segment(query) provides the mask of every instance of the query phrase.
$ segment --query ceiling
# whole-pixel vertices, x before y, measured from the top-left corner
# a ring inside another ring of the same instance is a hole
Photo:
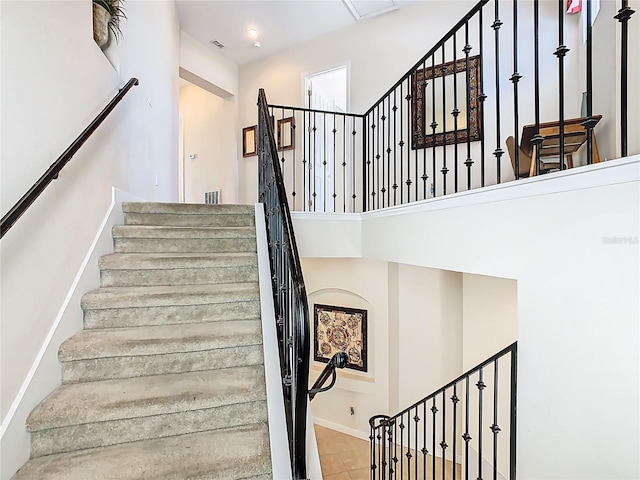
[[[397,9],[410,2],[406,0],[272,0],[254,1],[234,0],[175,0],[181,25],[181,30],[238,65],[257,60],[289,47],[381,14]],[[258,36],[253,39],[247,31],[252,27],[258,31]],[[222,49],[210,43],[214,39],[224,45]],[[253,45],[256,41],[262,44],[259,48]]]

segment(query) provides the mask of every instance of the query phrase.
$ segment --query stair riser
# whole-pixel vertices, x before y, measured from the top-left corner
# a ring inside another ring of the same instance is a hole
[[[197,215],[185,215],[165,213],[160,214],[144,213],[125,213],[124,217],[125,225],[143,225],[158,226],[156,225],[171,226],[200,227],[248,227],[255,226],[254,215],[233,215],[219,214],[205,215],[201,214]]]
[[[50,429],[31,433],[32,449],[31,458],[58,453],[68,452],[149,439],[159,438],[218,429],[267,422],[267,408],[264,399],[259,400],[205,409],[151,416],[92,423]]]
[[[84,328],[88,329],[97,328],[112,328],[174,324],[193,323],[232,320],[256,319],[260,317],[260,301],[254,301],[178,306],[159,306],[130,308],[96,309],[84,309]]]
[[[133,270],[117,269],[101,271],[101,287],[140,286],[186,285],[258,282],[257,266],[236,266],[224,268],[188,268],[151,270],[147,269]]]
[[[166,354],[103,358],[62,362],[62,383],[64,384],[153,375],[211,370],[240,366],[261,365],[263,361],[263,349],[261,344],[193,352],[186,352]]]
[[[215,253],[238,252],[256,252],[256,242],[255,238],[146,238],[116,237],[114,240],[114,251],[117,253]]]

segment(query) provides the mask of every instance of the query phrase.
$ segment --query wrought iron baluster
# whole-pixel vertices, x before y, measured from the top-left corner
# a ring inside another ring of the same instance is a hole
[[[558,70],[559,110],[559,167],[562,171],[565,167],[565,149],[564,140],[565,136],[564,127],[565,122],[564,103],[564,58],[569,50],[564,44],[564,16],[565,2],[558,0],[558,47],[554,53],[557,57],[559,62]]]
[[[380,208],[380,194],[379,196],[381,179],[380,170],[380,130],[384,131],[384,125],[380,116],[380,105],[378,104],[376,108],[376,122],[378,127],[376,131],[376,157],[375,155],[376,163],[376,187],[373,194],[376,201],[376,208]]]
[[[376,132],[377,124],[378,120],[377,109],[372,110],[373,119],[372,117],[371,134],[371,163],[372,161],[371,170],[371,183],[370,181],[371,190],[369,194],[371,197],[371,208],[372,210],[377,208],[375,200],[376,200],[376,180],[377,182],[376,173]]]
[[[310,175],[313,175],[313,195],[312,193],[313,201],[313,210],[315,213],[316,209],[317,185],[316,186],[317,168],[317,160],[316,156],[317,148],[317,126],[316,128],[317,113],[314,113],[313,116],[313,140],[314,145],[313,152],[313,166],[310,172]]]
[[[384,110],[384,98],[381,103],[382,105],[381,129],[382,133],[382,141],[381,160],[382,174],[381,181],[382,187],[380,191],[381,193],[380,198],[381,196],[382,208],[386,207],[385,206],[385,194],[387,190],[385,185],[387,176],[389,174],[385,175],[385,164],[384,160],[385,148],[385,123],[387,119]]]
[[[422,401],[423,411],[423,416],[424,420],[423,427],[423,447],[421,451],[423,455],[423,480],[427,480],[427,456],[428,452],[427,445],[427,408],[426,401]]]
[[[436,197],[437,187],[436,162],[436,151],[437,139],[436,130],[438,125],[436,121],[436,109],[435,107],[436,103],[435,86],[436,82],[435,67],[435,55],[431,55],[431,75],[432,97],[432,110],[431,117],[432,121],[430,125],[432,132],[432,179],[431,192],[433,197]]]
[[[387,157],[387,187],[386,185],[387,193],[387,206],[391,205],[391,145],[391,98],[389,95],[387,98],[387,151],[386,149]]]
[[[531,160],[535,162],[534,168],[537,176],[540,172],[540,148],[541,144],[544,139],[540,133],[540,99],[539,58],[539,0],[534,0],[533,8],[534,6],[534,90],[535,118],[536,132],[531,141],[536,156]]]
[[[415,445],[414,451],[415,461],[414,459],[415,475],[414,479],[418,480],[418,469],[419,465],[418,448],[418,426],[420,419],[418,415],[418,408],[416,405],[415,412],[415,416],[412,418],[415,422],[415,434],[414,432],[415,441],[414,445]]]
[[[327,173],[326,171],[328,162],[327,161],[327,150],[328,152],[327,143],[327,117],[326,113],[322,113],[323,121],[323,179],[322,188],[323,208],[323,212],[327,212],[327,205],[326,207],[328,189],[327,188]]]
[[[405,427],[402,413],[399,418],[400,418],[400,426],[399,424],[400,432],[400,460],[399,458],[400,466],[400,478],[403,479],[405,478],[404,473],[404,461],[402,458],[404,455],[404,431]]]
[[[485,187],[485,156],[484,123],[484,116],[485,112],[484,103],[487,97],[484,90],[484,53],[483,30],[483,11],[481,8],[478,13],[479,33],[479,52],[480,56],[479,60],[480,64],[480,84],[481,92],[478,97],[480,113],[480,128],[483,133],[480,138],[481,174],[481,186]]]
[[[407,114],[407,145],[410,145],[411,125],[411,110],[410,106],[411,98],[412,93],[410,89],[410,80],[411,79],[407,78],[407,94],[405,97],[407,104],[406,112]],[[411,156],[410,147],[408,147],[407,156],[407,179],[405,183],[407,187],[407,203],[411,203],[411,187],[412,183],[411,176],[411,171],[410,158]]]
[[[466,121],[467,125],[466,132],[466,157],[465,164],[467,171],[467,190],[471,190],[471,168],[474,162],[471,157],[471,135],[470,130],[471,116],[471,101],[470,90],[467,86],[466,91]],[[469,55],[472,49],[472,48],[469,42],[469,24],[468,20],[465,24],[465,44],[463,51],[465,54],[465,73],[466,85],[470,86],[470,72]]]
[[[592,118],[593,112],[593,31],[592,24],[593,20],[592,15],[592,0],[586,0],[586,13],[587,27],[586,50],[586,79],[587,85],[586,89],[587,95],[587,118],[583,123],[587,133],[587,165],[593,164],[593,129],[599,120]]]
[[[628,154],[628,45],[629,41],[628,28],[628,22],[635,11],[630,8],[627,0],[622,0],[621,8],[614,17],[621,23],[621,58],[620,67],[621,71],[620,80],[620,96],[621,100],[620,113],[621,135],[620,139],[621,143],[621,156],[625,158]]]
[[[432,474],[431,478],[434,479],[436,478],[436,428],[437,423],[436,421],[436,417],[438,410],[436,406],[436,400],[435,395],[432,398],[432,405],[431,409],[432,415],[432,447],[433,451],[432,458]]]
[[[446,449],[448,448],[448,444],[446,442],[446,388],[442,390],[442,439],[440,443],[440,446],[442,450],[442,480],[445,480],[446,476]]]
[[[362,154],[363,162],[362,167],[363,171],[362,178],[362,194],[363,212],[367,211],[368,200],[368,196],[367,192],[368,186],[367,182],[368,178],[368,167],[369,163],[368,152],[367,146],[368,146],[367,140],[368,122],[369,115],[368,114],[362,117]]]
[[[442,185],[443,195],[447,195],[447,174],[449,170],[447,167],[447,146],[446,135],[447,123],[446,118],[447,114],[446,101],[446,84],[445,80],[446,76],[445,57],[445,46],[443,43],[441,50],[442,61],[441,64],[442,92],[442,166],[441,170],[442,178]]]
[[[469,480],[469,443],[472,438],[469,433],[470,429],[469,419],[470,399],[470,379],[468,375],[465,380],[465,431],[462,437],[465,443],[464,450],[465,448],[464,458],[465,472],[464,479]]]
[[[493,423],[490,428],[493,434],[493,480],[498,480],[498,435],[501,430],[498,424],[498,358],[494,362],[494,376],[493,383],[494,381],[493,401]]]
[[[400,83],[400,89],[399,93],[400,101],[400,141],[398,145],[400,146],[400,180],[399,184],[400,188],[400,204],[404,203],[403,202],[403,184],[404,180],[403,165],[403,148],[404,144],[403,135],[403,83]]]
[[[333,212],[336,212],[336,172],[337,174],[336,167],[336,135],[337,131],[336,126],[336,113],[333,116],[333,131],[332,129],[333,137],[333,154],[332,163],[333,161],[332,180],[333,185],[332,189],[333,207]]]
[[[494,31],[495,43],[495,88],[496,110],[496,148],[494,151],[494,155],[496,158],[496,180],[499,185],[501,182],[501,159],[504,152],[501,147],[501,120],[500,83],[500,28],[503,23],[499,18],[499,0],[494,0],[495,14],[494,21],[491,26]]]
[[[476,386],[478,389],[479,400],[478,401],[479,408],[478,413],[478,478],[482,478],[482,458],[483,460],[482,453],[483,441],[482,428],[483,406],[483,391],[486,386],[483,380],[483,370],[484,369],[480,368],[479,373],[479,380]]]
[[[457,404],[460,400],[457,396],[457,382],[453,386],[453,394],[451,398],[452,404],[453,417],[452,438],[453,439],[452,444],[452,456],[453,460],[452,469],[452,480],[456,480],[457,469],[456,466],[456,462],[457,454],[456,456],[457,444],[456,438],[457,426]]]
[[[426,131],[427,127],[426,120],[426,114],[425,107],[422,107],[422,116],[420,120],[422,124],[422,138],[416,137],[414,140],[416,147],[421,146],[423,161],[423,174],[421,178],[423,182],[423,199],[428,199],[427,186],[429,176],[427,172],[427,160],[426,137]],[[426,93],[426,88],[428,84],[426,80],[426,57],[422,63],[422,82],[418,83],[418,76],[416,73],[416,84],[420,90],[421,95],[417,97],[417,91],[414,101],[417,111],[419,107],[417,99],[422,98],[422,105],[426,105],[424,101]]]
[[[516,423],[517,415],[517,347],[514,345],[511,350],[510,355],[510,414],[509,418],[510,452],[510,460],[509,471],[510,473],[509,480],[516,480],[516,434],[517,427]]]
[[[518,64],[518,1],[513,1],[513,73],[510,78],[510,80],[513,84],[514,118],[514,137],[515,149],[514,154],[515,178],[520,179],[520,143],[519,136],[520,132],[519,125],[519,93],[518,89],[520,80],[523,76],[519,73]]]
[[[343,142],[343,151],[342,174],[343,186],[342,184],[343,213],[346,213],[346,168],[347,164],[346,162],[347,158],[346,143],[347,136],[346,123],[346,117],[344,114],[343,117],[342,136]]]
[[[396,162],[397,148],[397,137],[396,139],[397,126],[396,121],[397,123],[396,113],[398,109],[396,101],[396,89],[394,89],[393,94],[393,104],[394,102],[393,111],[393,121],[394,125],[393,136],[393,146],[394,144],[393,153],[393,186],[392,184],[393,192],[393,201],[394,207],[397,203],[397,194],[396,196],[398,186],[397,179],[397,166]]]
[[[458,72],[457,55],[457,32],[453,36],[453,92],[454,107],[451,113],[454,120],[454,192],[458,193],[458,117],[459,113],[458,106],[457,76]]]
[[[356,119],[354,116],[351,120],[352,126],[352,139],[353,137],[352,148],[351,166],[352,174],[352,196],[353,204],[352,206],[353,212],[356,212],[356,200],[357,196],[356,191],[356,142],[357,138]],[[364,156],[364,150],[363,152],[363,158]]]

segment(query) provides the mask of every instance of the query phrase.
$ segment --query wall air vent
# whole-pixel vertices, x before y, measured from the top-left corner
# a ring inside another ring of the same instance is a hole
[[[205,192],[205,204],[220,204],[221,191],[222,190],[218,189],[217,190],[213,190],[209,192]]]
[[[222,43],[217,40],[210,40],[209,44],[210,43],[221,49],[225,48],[225,47]]]

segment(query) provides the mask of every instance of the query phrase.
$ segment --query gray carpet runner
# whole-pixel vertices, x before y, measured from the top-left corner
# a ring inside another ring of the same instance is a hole
[[[100,259],[101,287],[83,296],[84,330],[61,344],[62,385],[35,408],[27,418],[27,429],[31,434],[31,459],[15,474],[14,480],[189,479],[272,479],[263,360],[254,213],[254,206],[141,203],[124,203],[125,225],[113,227],[114,253]]]

